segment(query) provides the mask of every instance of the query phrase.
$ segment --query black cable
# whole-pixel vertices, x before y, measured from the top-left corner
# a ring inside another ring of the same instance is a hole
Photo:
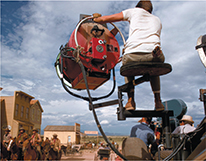
[[[98,99],[103,99],[108,97],[114,92],[116,85],[115,71],[114,67],[112,70],[113,72],[113,88],[108,95],[102,96],[103,97],[98,97]]]
[[[201,125],[199,125],[199,128],[198,128],[192,132],[187,134],[188,135],[185,135],[181,141],[171,154],[164,159],[163,161],[167,161],[172,159],[181,149],[185,144],[187,140],[193,138],[197,133],[197,132],[201,131],[204,127],[201,127]]]
[[[60,68],[61,78],[60,78],[62,85],[67,92],[72,95],[78,98],[80,98],[84,100],[88,101],[90,100],[86,97],[83,97],[72,92],[68,89],[64,82],[63,77],[63,55],[66,56],[62,53],[62,49],[60,53],[61,53],[61,62],[60,66],[61,64]],[[72,59],[76,60],[73,56]],[[68,58],[70,59],[70,55]]]
[[[186,137],[184,137],[178,145],[170,155],[166,157],[163,161],[167,161],[172,159],[181,149],[183,147],[184,143]]]
[[[105,95],[106,96],[96,97],[91,97],[93,102],[94,101],[95,101],[106,98],[112,95],[115,89],[116,85],[115,69],[114,68],[112,69],[113,73],[113,87],[109,94]],[[72,56],[68,56],[64,54],[66,51],[66,49],[70,49],[70,48],[61,48],[60,51],[61,57],[62,55],[61,60],[61,67],[63,72],[63,61],[62,57],[70,59],[76,62],[77,62],[77,59],[76,58]],[[64,88],[68,93],[78,98],[80,98],[87,101],[90,99],[88,97],[84,97],[74,93],[69,90],[65,84],[63,80],[63,79],[62,77],[61,81]],[[76,49],[71,48],[71,49],[73,51]],[[63,73],[64,72],[60,73],[63,74]],[[69,51],[71,50],[69,50],[67,50]]]
[[[89,89],[86,74],[85,68],[81,61],[76,59],[76,58],[69,56],[64,55],[62,51],[65,49],[63,48],[60,53],[61,53],[61,65],[60,69],[61,75],[61,81],[64,88],[68,93],[74,96],[85,100],[88,101],[91,106],[90,106],[92,110],[94,118],[98,128],[104,139],[113,151],[123,159],[126,161],[127,160],[112,144],[108,139],[103,130],[100,123],[99,122],[98,118],[96,113],[92,102],[95,100],[100,99],[102,99],[108,97],[114,92],[116,84],[115,76],[115,72],[113,68],[113,79],[114,85],[113,83],[113,88],[109,94],[108,95],[96,98],[92,98]],[[83,97],[72,92],[67,88],[64,82],[63,77],[63,57],[71,59],[77,62],[79,65],[81,69],[85,83],[86,87],[87,93],[89,97]]]
[[[85,69],[81,61],[79,60],[78,62],[81,68],[83,75],[83,76],[87,90],[87,91],[89,98],[89,102],[91,106],[94,118],[98,128],[104,139],[108,144],[113,151],[122,158],[122,159],[127,160],[118,150],[114,147],[108,139],[103,130],[100,124],[97,116],[93,105],[92,100],[89,89],[87,81]]]

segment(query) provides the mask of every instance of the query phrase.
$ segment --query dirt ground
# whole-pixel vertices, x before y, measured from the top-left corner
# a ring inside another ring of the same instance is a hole
[[[83,160],[86,161],[94,161],[94,160],[97,150],[91,149],[93,150],[82,150],[82,153],[80,154],[66,155],[67,156],[63,155],[62,154],[61,160],[72,160],[76,161],[74,160],[79,161]],[[116,155],[112,150],[110,156],[110,161],[114,161],[115,159]]]

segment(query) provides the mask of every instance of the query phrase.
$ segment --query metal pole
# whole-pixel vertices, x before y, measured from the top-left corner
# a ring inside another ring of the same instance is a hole
[[[124,114],[124,110],[122,100],[122,93],[120,88],[118,88],[118,93],[119,107],[117,110],[118,121],[119,120],[126,120],[126,118]]]
[[[164,147],[163,143],[162,145],[161,143],[158,147],[158,161],[162,160],[161,159],[161,153],[160,150],[161,152],[161,147]]]
[[[200,99],[199,97],[200,101],[202,101],[203,102],[205,115],[206,115],[206,89],[202,89],[198,90],[200,91]]]
[[[163,127],[163,136],[165,136],[165,147],[167,148],[171,148],[171,144],[170,135],[171,132],[170,131],[169,116],[168,113],[164,113],[166,114],[162,117]]]
[[[206,116],[206,95],[204,95],[204,100],[203,101],[205,114]]]

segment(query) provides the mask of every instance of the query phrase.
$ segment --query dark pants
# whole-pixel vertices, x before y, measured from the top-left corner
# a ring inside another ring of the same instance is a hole
[[[24,156],[22,155],[24,155],[22,151],[22,148],[19,148],[19,153],[18,160],[23,160],[24,158]]]

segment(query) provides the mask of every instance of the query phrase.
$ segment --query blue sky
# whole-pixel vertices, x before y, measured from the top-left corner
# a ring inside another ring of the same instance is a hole
[[[87,102],[73,97],[64,90],[55,72],[54,64],[61,45],[66,43],[79,20],[79,14],[92,14],[97,12],[103,15],[118,13],[125,9],[134,7],[138,1],[42,1],[11,1],[1,2],[1,87],[3,87],[1,95],[8,96],[12,96],[15,90],[20,90],[29,94],[39,100],[44,110],[42,122],[42,130],[48,125],[72,125],[76,122],[81,124],[81,130],[98,130],[94,121],[92,113],[89,109]],[[187,104],[188,110],[187,114],[192,115],[196,126],[204,116],[203,103],[199,101],[199,88],[206,88],[206,73],[195,48],[196,43],[199,36],[206,34],[206,1],[170,1],[160,0],[158,1],[152,1],[154,10],[153,14],[157,16],[161,19],[163,27],[161,37],[162,44],[162,49],[166,58],[166,62],[172,64],[173,70],[170,74],[161,77],[161,89],[162,101],[174,99],[181,99]],[[108,132],[129,135],[131,126],[140,118],[133,119],[129,119],[119,122],[116,118],[116,106],[99,109],[97,111],[98,116],[104,130]],[[144,83],[135,88],[135,92],[137,109],[145,109],[152,110],[154,105],[153,100],[153,95],[149,83]],[[92,95],[102,95],[102,93],[108,93],[112,84],[112,79],[93,92],[92,90]],[[116,24],[123,33],[126,38],[128,37],[128,22],[117,22]],[[117,85],[122,85],[124,81],[123,77],[118,74],[121,63],[116,66],[116,71]],[[110,97],[110,99],[117,99],[117,91]],[[86,91],[77,92],[86,96]],[[123,45],[120,39],[118,39],[121,47]]]

